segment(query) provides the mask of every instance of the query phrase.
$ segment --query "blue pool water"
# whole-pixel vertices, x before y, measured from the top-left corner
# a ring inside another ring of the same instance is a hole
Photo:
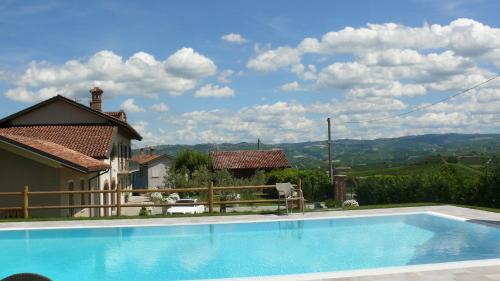
[[[149,281],[220,278],[325,272],[470,260],[500,258],[500,229],[470,222],[464,222],[427,214],[404,215],[253,223],[150,227],[102,228],[12,231],[0,231],[0,279],[8,275],[20,272],[37,272],[58,281],[75,281],[136,280]]]

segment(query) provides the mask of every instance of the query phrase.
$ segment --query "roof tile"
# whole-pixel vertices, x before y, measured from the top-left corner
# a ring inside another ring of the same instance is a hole
[[[251,150],[247,151],[215,151],[210,153],[211,158],[215,169],[262,169],[283,168],[290,167],[290,165],[283,150]]]
[[[114,127],[112,126],[100,125],[51,125],[47,126],[25,126],[4,128],[0,128],[0,133],[25,137],[34,138],[54,143],[68,148],[94,158],[107,158],[108,156],[113,137]]]
[[[44,154],[57,161],[76,169],[85,171],[86,172],[98,171],[102,170],[109,169],[109,165],[102,161],[93,158],[55,143],[34,138],[16,135],[12,135],[2,131],[0,133],[0,138],[14,145],[26,148],[36,153]]]

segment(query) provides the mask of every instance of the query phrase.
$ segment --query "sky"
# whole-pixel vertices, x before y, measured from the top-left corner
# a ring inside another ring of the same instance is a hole
[[[19,1],[1,0],[0,5],[0,118],[58,94],[89,104],[89,88],[100,86],[104,92],[104,111],[126,110],[129,122],[143,135],[144,140],[136,145],[256,142],[258,137],[265,143],[298,142],[326,139],[326,117],[332,118],[333,139],[351,138],[364,139],[433,133],[498,133],[500,122],[500,78],[455,98],[407,115],[397,115],[432,103],[483,82],[500,73],[500,1],[463,1],[318,1],[274,0],[122,1]]]

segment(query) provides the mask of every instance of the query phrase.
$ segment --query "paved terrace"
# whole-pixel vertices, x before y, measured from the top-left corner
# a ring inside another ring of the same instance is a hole
[[[459,207],[442,205],[444,206],[411,207],[384,209],[313,212],[286,216],[272,215],[243,215],[227,216],[193,217],[162,218],[142,219],[95,220],[30,222],[12,222],[0,223],[0,229],[23,229],[63,227],[100,227],[123,226],[171,225],[180,224],[212,223],[256,221],[267,221],[287,219],[334,217],[344,217],[364,215],[389,214],[432,211],[447,215],[455,216],[467,219],[477,223],[484,223],[494,227],[500,227],[500,213],[495,213]],[[342,273],[323,277],[302,275],[296,278],[287,278],[287,280],[300,280],[365,281],[372,280],[376,281],[395,280],[407,281],[420,280],[458,281],[467,280],[500,280],[500,260],[486,262],[461,262],[446,267],[430,265],[414,266],[404,269],[384,270],[386,269],[365,270],[354,272],[348,278]],[[248,280],[280,280],[279,276],[274,278],[261,278],[255,279],[251,278]]]

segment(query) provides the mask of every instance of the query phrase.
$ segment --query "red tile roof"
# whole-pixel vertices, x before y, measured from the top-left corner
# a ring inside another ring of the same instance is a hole
[[[105,125],[50,125],[48,126],[24,126],[18,127],[0,128],[0,133],[25,137],[34,138],[54,143],[94,158],[108,158],[114,133],[114,127]]]
[[[23,115],[54,102],[61,101],[87,111],[104,118],[108,121],[108,125],[116,126],[125,132],[131,139],[142,140],[142,136],[129,124],[127,122],[113,116],[114,113],[107,114],[93,109],[70,99],[60,95],[58,95],[34,105],[4,118],[0,120],[0,127],[11,127],[12,125],[11,121],[16,118]],[[58,125],[56,124],[50,124],[53,125]],[[124,114],[125,118],[127,116]]]
[[[126,115],[124,111],[120,111],[116,112],[106,112],[104,113],[112,117],[120,120],[124,122],[128,122],[127,121]]]
[[[134,156],[133,156],[131,160],[138,163],[139,165],[143,165],[148,163],[159,158],[166,156],[167,155],[151,154],[139,154]]]
[[[100,161],[86,155],[70,149],[61,145],[51,142],[33,138],[9,134],[4,131],[0,131],[0,140],[24,149],[26,149],[34,153],[47,157],[64,165],[65,166],[84,172],[88,172],[99,171],[109,169],[109,165],[102,161]]]
[[[214,169],[263,169],[282,168],[291,167],[285,154],[282,150],[255,150],[253,151],[215,151],[210,153]]]

